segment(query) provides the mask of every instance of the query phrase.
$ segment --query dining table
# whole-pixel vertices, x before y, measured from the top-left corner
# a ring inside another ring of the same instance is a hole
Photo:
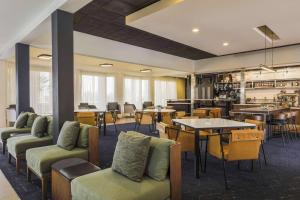
[[[194,150],[195,154],[194,157],[194,161],[195,167],[194,167],[196,179],[200,177],[200,163],[201,155],[199,145],[199,141],[200,137],[199,134],[200,130],[209,129],[211,129],[221,135],[223,134],[223,129],[230,128],[234,128],[238,129],[245,128],[254,128],[257,126],[256,125],[248,123],[231,120],[227,119],[219,118],[204,118],[196,119],[193,118],[189,119],[173,119],[173,122],[178,125],[181,125],[194,129],[195,138],[194,145]],[[222,139],[220,141],[222,156],[223,168],[225,168],[225,164]]]

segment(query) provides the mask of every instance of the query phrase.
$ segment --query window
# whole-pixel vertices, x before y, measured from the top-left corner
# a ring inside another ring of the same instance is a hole
[[[99,109],[105,110],[106,108],[107,102],[115,101],[115,77],[111,76],[107,76],[100,74],[82,74],[81,77],[81,102],[90,103],[88,104],[94,105]]]
[[[137,109],[142,109],[142,105],[144,101],[149,101],[150,99],[150,81],[145,79],[133,78],[125,78],[124,81],[124,101],[135,105]]]
[[[158,106],[158,105],[162,106],[166,106],[166,100],[169,99],[177,99],[177,85],[175,80],[171,80],[171,79],[169,80],[155,80],[154,84],[155,96],[155,105]]]
[[[30,73],[30,99],[31,107],[33,107],[36,113],[43,115],[44,114],[51,114],[52,112],[52,92],[51,73],[48,71],[41,71],[31,70]]]

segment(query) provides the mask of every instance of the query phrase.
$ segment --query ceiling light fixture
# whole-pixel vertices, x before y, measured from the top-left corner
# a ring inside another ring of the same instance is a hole
[[[228,46],[230,44],[227,42],[223,42],[223,46]]]
[[[192,31],[194,33],[198,33],[199,31],[199,29],[197,28],[193,28]]]
[[[274,32],[271,32],[271,37],[270,35],[272,47],[271,48],[271,65],[269,68],[267,65],[267,42],[268,38],[267,31],[268,33],[268,28],[267,26],[263,26],[264,30],[262,29],[264,32],[263,32],[265,36],[265,42],[264,40],[265,45],[264,58],[264,64],[260,64],[259,67],[261,69],[271,72],[276,72],[276,70],[274,68],[273,49],[274,51],[273,44],[274,36]]]
[[[52,59],[52,55],[48,54],[41,54],[37,56],[38,59],[43,60],[51,60]]]
[[[101,66],[99,67],[108,68],[113,66],[113,64],[108,63],[104,63],[99,65]]]
[[[271,72],[276,72],[276,70],[274,70],[274,69],[262,64],[261,63],[259,67],[264,70]]]
[[[153,71],[150,69],[141,69],[140,72],[144,73],[148,73]]]

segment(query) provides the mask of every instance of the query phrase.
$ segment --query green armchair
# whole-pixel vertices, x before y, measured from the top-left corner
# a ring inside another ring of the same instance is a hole
[[[27,112],[25,113],[21,113],[18,117],[17,121],[15,123],[14,127],[12,127],[0,128],[0,137],[2,145],[2,153],[5,154],[6,149],[7,139],[11,137],[13,135],[29,133],[31,132],[31,128],[34,120],[37,116],[35,113],[31,113]]]
[[[151,157],[151,161],[148,160],[147,168],[149,169],[148,166],[154,167],[157,173],[162,170],[162,161],[169,162],[169,171],[168,176],[164,179],[158,180],[145,174],[141,182],[136,182],[116,172],[111,168],[106,169],[96,172],[75,178],[71,183],[71,194],[73,200],[89,199],[90,200],[105,200],[109,199],[120,200],[137,200],[141,199],[146,200],[167,200],[165,199],[177,200],[181,200],[181,149],[180,144],[170,143],[170,140],[156,138],[152,138],[150,145],[149,157]],[[152,152],[156,151],[156,153]]]
[[[31,135],[25,135],[14,137],[9,138],[7,141],[7,146],[9,158],[9,164],[11,161],[12,156],[15,159],[16,163],[16,170],[19,174],[20,170],[20,166],[21,160],[25,159],[25,156],[26,150],[33,148],[39,147],[46,146],[53,144],[52,129],[53,125],[53,121],[52,117],[48,117],[47,130],[46,136],[42,137],[36,137],[30,134]]]
[[[42,198],[47,200],[47,190],[48,184],[50,180],[51,169],[51,165],[58,161],[68,158],[81,158],[87,160],[95,165],[99,165],[99,137],[98,128],[93,126],[87,125],[81,125],[80,128],[78,137],[75,148],[71,150],[67,150],[62,148],[57,145],[53,145],[34,148],[29,149],[26,151],[27,171],[27,177],[28,181],[31,181],[31,173],[35,174],[42,182]]]

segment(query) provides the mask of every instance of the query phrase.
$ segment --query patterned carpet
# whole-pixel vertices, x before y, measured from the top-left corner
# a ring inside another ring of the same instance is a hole
[[[260,167],[256,162],[254,173],[250,171],[250,162],[245,161],[241,163],[241,170],[238,170],[236,163],[232,162],[227,164],[228,183],[231,189],[225,190],[224,186],[222,166],[220,161],[211,157],[208,158],[207,169],[207,173],[201,173],[200,179],[194,178],[194,173],[193,154],[188,155],[187,160],[183,159],[183,200],[205,200],[232,199],[245,200],[262,199],[266,200],[287,199],[293,200],[300,199],[300,139],[289,144],[284,149],[282,146],[280,138],[272,140],[264,146],[267,152],[269,165]],[[16,174],[14,166],[8,164],[7,157],[0,154],[0,168],[8,179],[11,184],[22,199],[27,200],[35,200],[40,199],[40,182],[35,178],[31,184],[26,181],[25,170],[19,175]],[[114,131],[113,127],[108,127],[106,136],[101,135],[100,144],[100,160],[102,169],[111,166],[115,145],[117,140],[117,135]],[[123,125],[118,125],[118,131],[134,130],[134,124],[125,124]],[[141,127],[140,132],[150,135],[148,127]]]

